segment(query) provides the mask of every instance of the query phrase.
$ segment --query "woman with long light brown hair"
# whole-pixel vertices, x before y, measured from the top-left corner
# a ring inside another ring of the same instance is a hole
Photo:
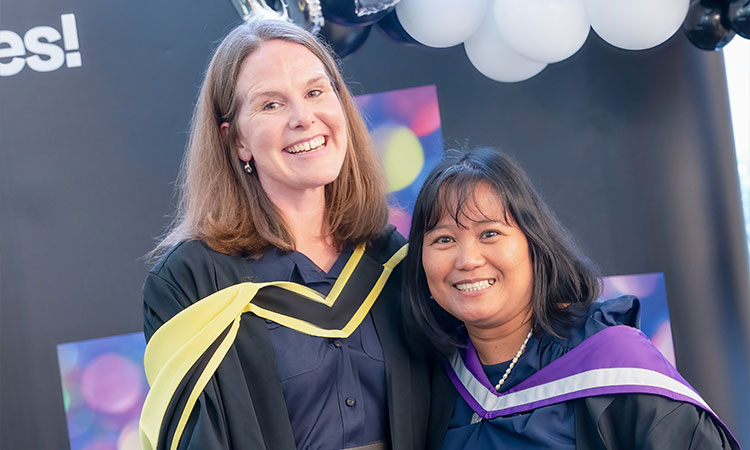
[[[285,21],[267,20],[240,25],[221,42],[209,64],[194,113],[190,138],[180,175],[178,212],[173,225],[153,253],[160,257],[144,283],[145,334],[149,341],[144,362],[151,387],[141,418],[141,438],[144,448],[215,449],[308,449],[412,449],[424,446],[427,412],[426,368],[416,359],[410,359],[400,321],[400,261],[405,253],[404,239],[388,225],[382,175],[366,129],[329,51],[307,32]]]

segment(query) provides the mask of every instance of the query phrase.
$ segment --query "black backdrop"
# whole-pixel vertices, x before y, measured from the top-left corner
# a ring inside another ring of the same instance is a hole
[[[750,282],[725,81],[721,54],[697,51],[680,34],[653,50],[630,52],[615,49],[591,34],[584,48],[568,60],[549,67],[534,79],[514,85],[492,82],[474,70],[460,47],[441,50],[397,45],[374,31],[363,48],[343,62],[344,73],[355,94],[432,84],[437,85],[446,146],[498,146],[518,157],[546,198],[606,274],[665,272],[678,368],[737,434],[744,446],[750,446]],[[184,145],[192,105],[211,48],[239,19],[229,0],[194,2],[106,2],[90,0],[4,0],[0,5],[0,28],[21,35],[35,26],[49,26],[61,31],[60,14],[76,14],[82,66],[38,73],[26,66],[19,74],[0,78],[0,446],[2,450],[68,448],[55,345],[59,343],[132,332],[141,328],[140,286],[147,269],[141,258],[163,230],[174,207],[173,182]]]

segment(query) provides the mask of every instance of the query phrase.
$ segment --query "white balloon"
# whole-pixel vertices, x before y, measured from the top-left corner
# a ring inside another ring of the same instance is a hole
[[[489,7],[489,0],[401,0],[396,7],[396,13],[399,21],[406,32],[416,40],[427,46],[442,48],[457,45],[469,38],[477,28],[486,14]]]
[[[496,0],[494,12],[500,34],[509,47],[527,58],[548,63],[559,62],[575,54],[585,44],[590,28],[583,0]]]
[[[493,14],[488,14],[476,32],[464,42],[464,48],[469,59],[478,71],[484,75],[494,80],[504,82],[516,82],[525,80],[532,77],[542,71],[548,64],[531,60],[522,56],[508,47],[503,41]]]
[[[677,31],[685,19],[691,0],[584,0],[586,11],[592,27],[599,36],[612,45],[629,50],[640,50],[650,48],[658,45],[665,41]]]

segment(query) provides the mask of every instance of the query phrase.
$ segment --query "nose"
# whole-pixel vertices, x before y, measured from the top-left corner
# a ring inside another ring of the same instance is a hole
[[[457,246],[457,252],[454,265],[457,270],[464,271],[470,271],[484,265],[486,261],[480,247],[476,244],[473,243]]]
[[[293,129],[307,129],[315,122],[315,116],[309,105],[302,101],[297,101],[292,104],[290,109],[289,127]]]

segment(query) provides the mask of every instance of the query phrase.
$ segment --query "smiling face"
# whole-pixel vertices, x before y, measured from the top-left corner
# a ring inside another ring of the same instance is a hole
[[[323,64],[315,55],[302,45],[280,40],[271,40],[264,43],[241,64],[235,89],[240,103],[235,125],[237,137],[234,143],[239,159],[247,161],[252,159],[260,182],[265,192],[275,203],[311,191],[323,192],[323,187],[334,180],[340,173],[347,147],[347,128],[343,110]]]
[[[426,233],[423,240],[422,261],[429,289],[436,302],[445,310],[465,324],[471,335],[473,329],[501,329],[516,330],[531,317],[531,298],[533,287],[533,271],[527,238],[509,216],[507,218],[500,198],[487,183],[479,183],[462,209],[457,224],[454,217],[444,212],[437,225]]]

